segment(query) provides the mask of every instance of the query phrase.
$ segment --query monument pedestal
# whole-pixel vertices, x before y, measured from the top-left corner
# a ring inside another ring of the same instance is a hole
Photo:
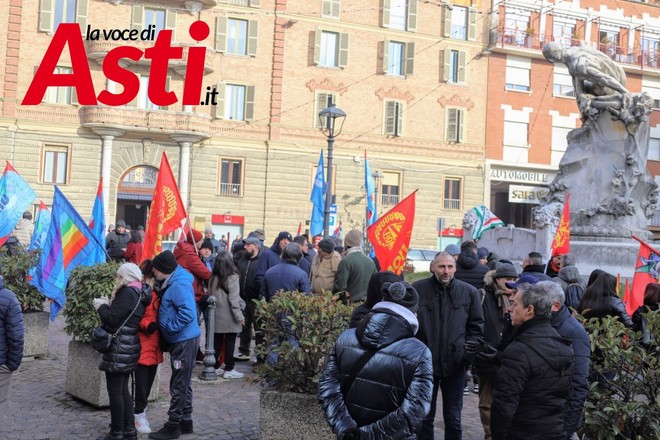
[[[628,278],[632,279],[635,271],[636,264],[636,260],[639,250],[639,242],[631,238],[617,238],[595,237],[580,236],[576,237],[571,237],[570,246],[570,254],[576,258],[576,264],[580,269],[580,273],[587,278],[594,269],[600,269],[615,276],[620,275],[621,279]]]

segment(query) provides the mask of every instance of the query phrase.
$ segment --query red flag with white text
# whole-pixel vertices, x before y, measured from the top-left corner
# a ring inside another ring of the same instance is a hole
[[[644,304],[644,292],[648,283],[657,283],[660,275],[660,253],[649,245],[637,237],[633,236],[640,244],[640,248],[636,262],[634,274],[631,289],[624,294],[624,302],[626,306],[626,310],[631,317],[637,308]]]

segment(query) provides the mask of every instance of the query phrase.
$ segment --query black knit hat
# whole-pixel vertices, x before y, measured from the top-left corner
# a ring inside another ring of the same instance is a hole
[[[414,313],[416,313],[418,309],[419,296],[415,289],[409,284],[405,282],[396,282],[394,283],[385,283],[382,288],[383,300],[395,303],[404,307]]]
[[[204,239],[200,248],[200,250],[205,248],[211,250],[213,253],[214,249],[214,246],[211,240],[209,239]]]
[[[515,278],[519,277],[513,265],[508,263],[503,263],[501,262],[497,264],[495,274],[493,275],[493,279],[503,278],[504,277]]]
[[[175,270],[178,265],[175,258],[173,254],[170,250],[165,250],[156,256],[153,260],[153,268],[165,274],[171,274]]]
[[[334,251],[335,247],[333,240],[329,238],[325,238],[321,240],[320,240],[318,244],[318,248],[323,251],[328,253],[332,253]]]
[[[381,272],[377,272],[371,275],[368,285],[367,290],[365,304],[371,307],[383,300],[382,288],[385,283],[393,283],[403,281],[403,278],[390,271],[385,271]]]

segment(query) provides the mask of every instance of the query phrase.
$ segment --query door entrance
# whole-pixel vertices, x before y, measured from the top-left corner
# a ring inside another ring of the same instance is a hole
[[[157,168],[149,166],[138,166],[128,170],[120,180],[117,191],[116,220],[122,219],[134,230],[139,226],[146,226],[146,223],[158,173]]]

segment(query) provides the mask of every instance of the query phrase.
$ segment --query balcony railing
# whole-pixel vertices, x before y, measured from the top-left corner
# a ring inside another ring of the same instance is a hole
[[[626,46],[619,46],[613,43],[583,41],[577,38],[573,38],[565,36],[554,36],[550,34],[540,34],[528,31],[524,31],[502,27],[498,29],[496,46],[504,48],[515,48],[541,51],[547,42],[556,41],[561,43],[565,46],[577,46],[581,44],[591,47],[600,51],[618,63],[627,66],[632,66],[637,67],[643,70],[654,69],[660,69],[660,51],[646,51],[639,47],[632,49]]]
[[[382,205],[395,205],[400,202],[399,201],[399,195],[382,194],[382,202],[381,200]]]
[[[449,210],[460,210],[461,208],[461,200],[459,199],[444,199],[444,209]]]
[[[227,183],[220,183],[219,192],[220,195],[233,196],[240,196],[241,194],[241,184]]]

